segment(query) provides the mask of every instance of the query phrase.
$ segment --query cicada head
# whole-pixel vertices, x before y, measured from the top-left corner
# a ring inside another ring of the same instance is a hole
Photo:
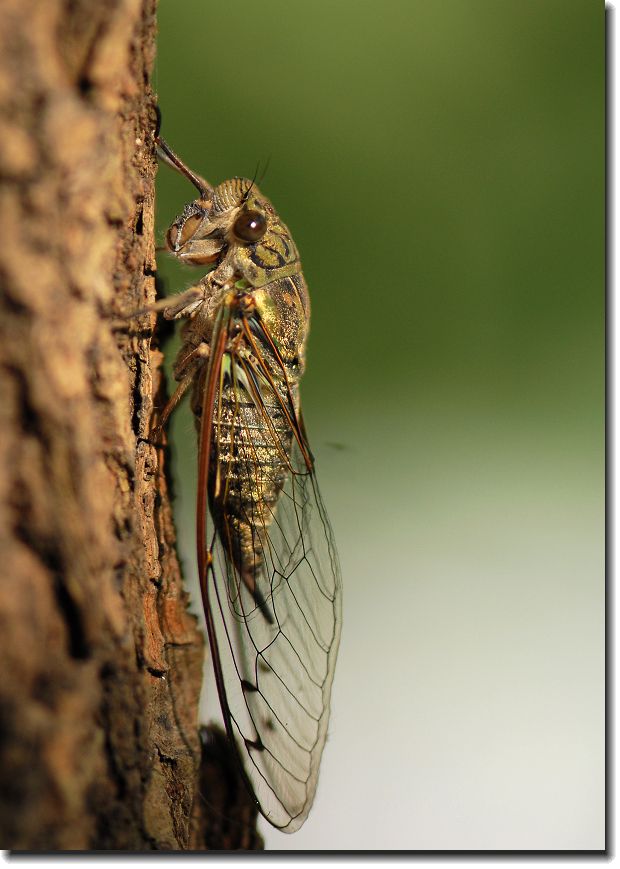
[[[168,250],[182,261],[197,265],[221,262],[226,255],[235,272],[244,276],[253,285],[257,286],[271,279],[270,273],[275,269],[292,266],[298,262],[298,253],[287,228],[281,221],[268,199],[263,196],[251,180],[237,177],[205,190],[202,197],[189,203],[171,225],[166,236]]]

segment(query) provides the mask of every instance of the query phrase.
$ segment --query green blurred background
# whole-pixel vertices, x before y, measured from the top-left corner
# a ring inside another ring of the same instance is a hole
[[[449,0],[439,3],[404,0],[326,2],[159,0],[159,55],[153,77],[163,115],[162,133],[187,163],[214,183],[270,163],[261,185],[294,233],[312,296],[312,329],[302,397],[323,493],[337,536],[345,583],[344,632],[333,697],[333,715],[315,807],[302,831],[290,837],[265,827],[268,848],[341,849],[601,848],[604,822],[604,551],[604,5],[590,0]],[[196,446],[192,419],[184,407],[173,422],[180,545],[190,583],[195,574],[193,528]],[[162,233],[194,191],[166,167],[158,175],[158,226]],[[159,268],[169,293],[184,288],[197,274],[163,257]]]

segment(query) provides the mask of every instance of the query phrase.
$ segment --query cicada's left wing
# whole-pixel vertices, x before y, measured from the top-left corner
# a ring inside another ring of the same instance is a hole
[[[245,507],[260,539],[261,565],[251,583],[240,574],[227,535],[209,527],[202,585],[217,683],[227,731],[237,746],[247,778],[263,814],[276,828],[293,833],[305,821],[314,799],[321,756],[327,735],[330,699],[341,621],[341,577],[332,532],[319,492],[311,454],[290,391],[269,387],[286,377],[275,347],[269,353],[269,337],[262,326],[249,354],[223,350],[231,344],[223,339],[217,344],[205,394],[207,411],[211,408],[217,417],[224,382],[234,383],[236,407],[234,430],[248,455],[258,455],[267,445],[286,458],[284,475],[278,470],[279,497],[265,514],[264,503]],[[209,462],[219,461],[224,451],[231,452],[230,436],[219,439],[217,423],[213,423]],[[248,460],[247,474],[256,473],[256,462]],[[256,425],[257,408],[263,416],[262,424]],[[282,431],[294,432],[291,440],[282,435]],[[261,473],[269,473],[270,465],[263,464]]]

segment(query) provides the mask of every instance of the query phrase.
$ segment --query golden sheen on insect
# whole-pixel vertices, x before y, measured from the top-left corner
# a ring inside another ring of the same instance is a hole
[[[321,500],[300,407],[299,382],[303,372],[310,311],[308,292],[295,242],[270,202],[249,179],[233,178],[214,187],[189,169],[161,138],[157,139],[160,156],[185,176],[200,192],[171,225],[166,236],[168,250],[184,263],[210,267],[210,271],[184,293],[156,304],[169,319],[187,318],[174,371],[179,384],[163,414],[162,424],[190,386],[199,435],[199,455],[196,535],[199,576],[217,688],[228,737],[236,747],[242,774],[262,813],[276,828],[292,833],[303,824],[312,806],[328,724],[330,696],[341,624],[341,577],[331,529]]]

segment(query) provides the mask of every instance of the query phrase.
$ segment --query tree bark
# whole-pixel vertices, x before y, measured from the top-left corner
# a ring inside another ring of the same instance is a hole
[[[165,450],[150,443],[153,411],[165,403],[159,366],[162,356],[152,341],[153,316],[140,319],[141,330],[114,328],[120,312],[134,310],[154,298],[154,100],[148,79],[154,54],[155,0],[123,0],[102,4],[81,0],[3,0],[0,16],[0,547],[3,562],[0,592],[0,846],[16,850],[161,849],[219,846],[201,834],[202,814],[195,809],[201,749],[197,726],[197,707],[202,676],[203,640],[182,587],[164,471]]]

